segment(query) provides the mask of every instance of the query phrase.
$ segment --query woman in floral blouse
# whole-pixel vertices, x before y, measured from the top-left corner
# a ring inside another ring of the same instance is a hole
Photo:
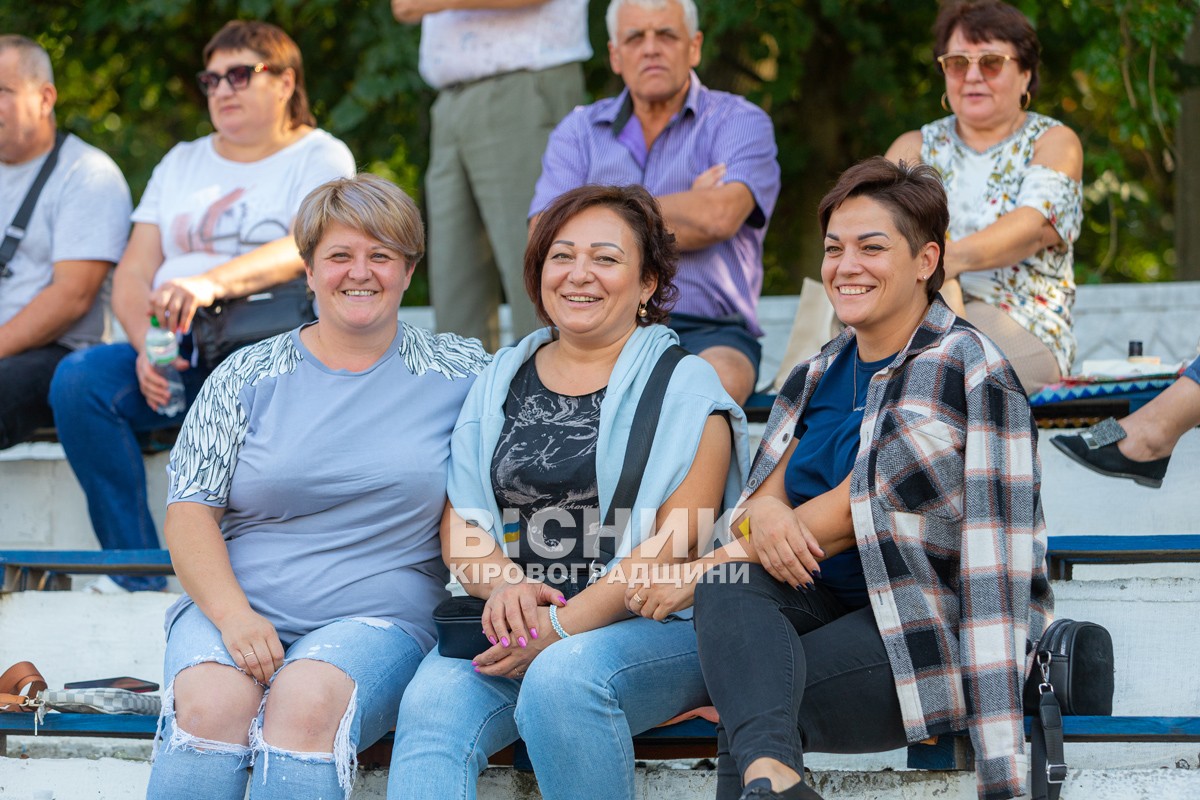
[[[942,292],[950,307],[993,339],[1012,363],[1026,391],[1031,394],[1069,374],[1076,348],[1070,312],[1075,292],[1072,245],[1081,228],[1082,147],[1076,134],[1057,120],[1026,110],[1038,88],[1038,39],[1029,21],[1016,9],[998,0],[945,6],[935,25],[935,53],[946,77],[942,105],[953,114],[898,137],[886,153],[889,160],[921,160],[940,171],[948,196],[951,215],[945,257],[947,283]]]

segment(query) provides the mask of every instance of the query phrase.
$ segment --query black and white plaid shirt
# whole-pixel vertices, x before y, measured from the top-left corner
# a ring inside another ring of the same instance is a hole
[[[991,341],[951,312],[940,299],[934,302],[906,347],[871,381],[861,431],[860,448],[851,474],[851,507],[855,534],[874,615],[890,658],[909,742],[967,728],[975,748],[979,797],[988,800],[1005,800],[1024,792],[1025,772],[1022,690],[1030,665],[1030,643],[1040,637],[1052,614],[1053,600],[1045,564],[1046,536],[1041,504],[1037,432],[1026,397],[1009,363]],[[777,466],[816,385],[834,358],[854,339],[849,328],[790,374],[774,405],[744,493],[743,502]]]

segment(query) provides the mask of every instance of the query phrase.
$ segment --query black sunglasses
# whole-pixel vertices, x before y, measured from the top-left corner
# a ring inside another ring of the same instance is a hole
[[[221,81],[226,80],[233,91],[240,91],[248,86],[253,75],[261,72],[272,71],[270,66],[261,62],[254,65],[239,65],[231,67],[226,73],[222,74],[207,70],[197,73],[196,78],[201,91],[207,96],[216,91]]]

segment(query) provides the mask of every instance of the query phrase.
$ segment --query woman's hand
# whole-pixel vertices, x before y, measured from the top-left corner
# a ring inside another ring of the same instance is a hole
[[[560,591],[538,581],[525,580],[517,583],[505,583],[495,587],[488,598],[482,616],[483,632],[492,644],[507,648],[511,647],[524,648],[551,631],[547,614],[544,619],[540,619],[538,608],[552,604],[562,607],[568,603]]]
[[[135,366],[139,387],[147,403],[152,409],[157,410],[167,404],[170,398],[170,390],[166,379],[152,366],[144,353],[138,353]],[[176,358],[173,365],[176,370],[182,372],[190,367],[189,363],[184,359]]]
[[[650,619],[661,621],[671,614],[692,606],[694,600],[695,584],[704,573],[699,564],[653,564],[650,582],[631,582],[625,592],[625,606],[631,613]]]
[[[268,685],[273,675],[283,664],[284,650],[274,627],[266,618],[246,607],[246,610],[223,620],[219,627],[224,644],[238,666],[261,685]]]
[[[554,632],[549,619],[548,607],[544,606],[535,607],[531,628],[537,628],[544,632],[535,640],[528,641],[527,646],[521,646],[513,641],[509,647],[499,643],[472,659],[477,672],[484,675],[517,679],[522,678],[536,656],[559,638]]]
[[[766,496],[759,498],[753,498],[744,504],[742,517],[732,528],[740,535],[745,528],[753,538],[753,544],[760,563],[775,579],[795,587],[806,587],[813,583],[812,575],[820,573],[817,558],[826,555],[812,533],[799,520],[791,506],[775,497]]]
[[[190,331],[191,323],[198,308],[211,306],[217,298],[219,288],[217,283],[204,275],[178,278],[163,283],[151,296],[151,313],[158,317],[161,326],[177,333],[186,333]]]

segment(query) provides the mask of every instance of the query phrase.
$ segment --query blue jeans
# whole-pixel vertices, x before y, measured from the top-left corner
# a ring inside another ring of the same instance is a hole
[[[662,623],[640,618],[622,621],[553,643],[531,663],[523,680],[489,677],[477,674],[470,660],[445,658],[432,651],[423,661],[401,704],[388,785],[388,798],[475,798],[477,777],[487,765],[487,757],[520,738],[525,741],[544,800],[618,800],[635,798],[633,737],[683,712],[708,704],[697,655],[695,634],[690,619]]]
[[[73,353],[61,361],[50,385],[50,400],[60,441],[87,499],[90,518],[99,542],[104,549],[152,549],[161,546],[148,505],[144,462],[137,434],[181,425],[184,413],[166,417],[149,407],[138,385],[135,368],[136,352],[129,344],[102,345]],[[116,576],[112,579],[128,590],[160,590],[166,586],[164,577]],[[198,367],[181,372],[189,404],[194,400],[209,372]]]
[[[331,623],[285,645],[284,667],[301,658],[329,663],[347,674],[356,686],[340,724],[332,753],[298,753],[274,747],[262,739],[264,700],[257,719],[249,727],[249,746],[200,739],[175,726],[174,681],[180,671],[206,661],[235,667],[218,630],[194,604],[176,618],[168,634],[164,671],[167,682],[147,800],[202,797],[214,800],[242,800],[250,778],[250,800],[285,800],[349,798],[358,751],[378,741],[392,726],[400,700],[423,657],[422,647],[398,626],[375,619],[343,619]]]

